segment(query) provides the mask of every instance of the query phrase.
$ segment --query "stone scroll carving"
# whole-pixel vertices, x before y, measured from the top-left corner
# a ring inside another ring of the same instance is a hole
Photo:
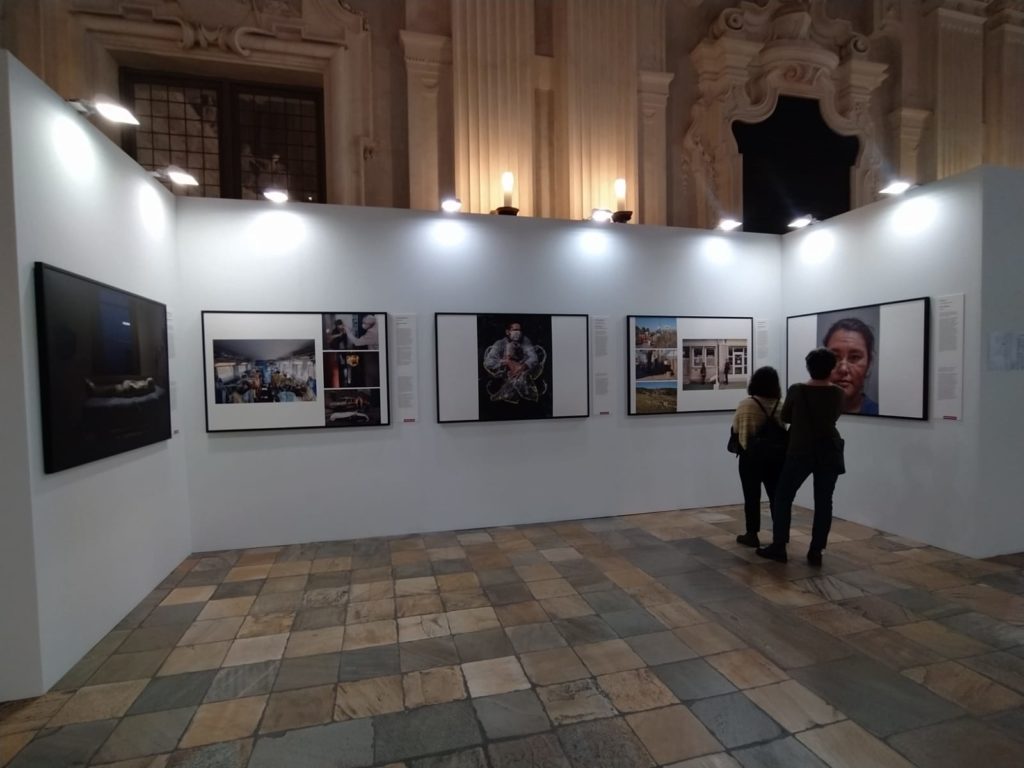
[[[695,205],[694,224],[703,227],[714,227],[722,215],[742,216],[742,160],[731,129],[734,121],[759,122],[772,115],[780,94],[817,99],[825,122],[835,133],[860,138],[860,150],[851,174],[851,204],[856,207],[874,200],[882,173],[881,132],[871,117],[871,96],[886,78],[886,65],[868,60],[869,40],[853,30],[851,22],[828,18],[824,0],[771,0],[764,6],[746,0],[721,13],[691,55],[698,74],[698,94],[683,141],[683,174]]]

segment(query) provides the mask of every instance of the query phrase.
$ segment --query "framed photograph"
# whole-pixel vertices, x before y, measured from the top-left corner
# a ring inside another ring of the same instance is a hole
[[[804,356],[816,347],[828,347],[837,355],[838,363],[832,374],[832,382],[844,390],[844,413],[858,415],[922,420],[928,418],[928,362],[930,303],[927,297],[787,317],[787,379],[790,384],[807,379]]]
[[[733,410],[745,396],[752,363],[753,318],[749,317],[708,317],[645,315],[629,315],[627,321],[629,381],[628,398],[628,415],[645,415]]]
[[[476,421],[504,421],[580,417],[589,417],[589,315],[578,315],[437,313],[435,317],[435,329],[438,421],[442,423]]]
[[[389,425],[389,407],[387,361],[387,314],[382,312],[209,312],[202,312],[207,432],[304,428],[336,428]]]
[[[53,473],[171,438],[166,305],[42,263],[36,263],[34,272],[37,317],[43,432],[44,472]]]

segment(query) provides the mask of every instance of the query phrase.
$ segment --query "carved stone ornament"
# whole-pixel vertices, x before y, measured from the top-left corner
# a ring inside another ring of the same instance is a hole
[[[684,172],[696,203],[696,225],[714,227],[722,215],[742,215],[742,161],[731,127],[735,121],[758,123],[773,113],[781,94],[818,100],[825,123],[837,133],[860,138],[859,154],[851,174],[851,201],[854,207],[874,200],[882,167],[878,132],[871,118],[870,97],[885,79],[886,65],[868,60],[869,39],[855,31],[849,21],[828,18],[825,12],[825,0],[770,0],[765,6],[745,0],[736,7],[723,11],[712,25],[707,36],[690,54],[698,73],[698,97],[691,111],[691,123],[684,136]]]

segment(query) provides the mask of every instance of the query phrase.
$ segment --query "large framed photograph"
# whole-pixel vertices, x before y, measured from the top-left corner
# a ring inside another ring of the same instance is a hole
[[[859,415],[922,420],[928,418],[928,358],[930,303],[928,297],[787,317],[787,379],[790,384],[806,379],[805,356],[812,348],[827,347],[837,355],[838,363],[832,374],[832,382],[844,391],[844,413]]]
[[[207,311],[202,313],[207,427],[208,432],[302,428],[336,428],[389,425],[387,313],[380,312],[229,312]]]
[[[166,305],[42,263],[35,263],[35,283],[43,432],[44,472],[53,473],[171,438]]]
[[[733,410],[746,395],[745,391],[751,374],[753,323],[752,317],[708,317],[645,315],[629,315],[627,321],[629,382],[628,395],[628,414],[637,415],[724,411]]]
[[[477,421],[505,421],[589,416],[589,315],[496,314],[437,313],[435,317],[435,335],[438,421],[442,423]]]

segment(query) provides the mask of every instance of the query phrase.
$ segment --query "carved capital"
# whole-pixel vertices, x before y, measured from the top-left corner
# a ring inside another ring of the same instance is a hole
[[[401,30],[399,34],[407,64],[450,65],[452,61],[452,45],[449,37],[407,30]]]
[[[986,29],[991,30],[1009,27],[1011,28],[1024,29],[1024,0],[992,0],[987,9],[988,19],[986,23]]]

